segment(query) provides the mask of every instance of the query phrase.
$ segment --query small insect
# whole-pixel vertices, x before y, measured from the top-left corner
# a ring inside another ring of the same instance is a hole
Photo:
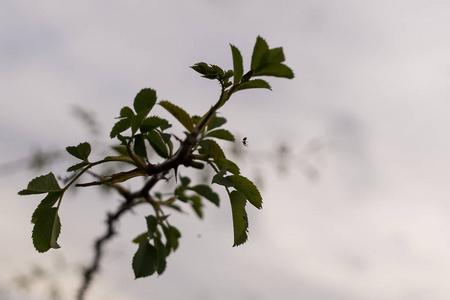
[[[248,147],[248,142],[247,137],[244,137],[242,141],[242,144],[247,147]]]

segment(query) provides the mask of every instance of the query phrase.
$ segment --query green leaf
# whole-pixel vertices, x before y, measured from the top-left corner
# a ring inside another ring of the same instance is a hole
[[[283,48],[279,47],[277,48],[269,49],[269,50],[262,59],[265,63],[280,63],[286,60],[283,52]]]
[[[246,200],[245,196],[240,192],[236,191],[232,191],[229,196],[230,196],[231,207],[232,211],[233,224],[234,234],[234,242],[233,247],[238,246],[246,242],[248,238],[247,231],[248,233],[248,219],[247,214],[245,210]]]
[[[268,50],[269,51],[268,45],[264,39],[262,37],[258,36],[256,42],[254,46],[251,63],[251,68],[252,70],[256,70],[260,65],[262,63],[262,59]]]
[[[140,112],[147,111],[147,114],[152,109],[156,102],[157,98],[156,91],[154,90],[149,88],[145,88],[140,91],[136,96],[133,104],[135,111],[139,114]]]
[[[42,200],[33,213],[32,218],[32,223],[36,223],[37,218],[38,214],[53,207],[53,206],[58,200],[62,194],[62,192],[51,192]]]
[[[141,110],[136,116],[132,118],[131,123],[132,134],[135,134],[142,124],[144,120],[147,116],[149,112],[149,110]]]
[[[156,250],[154,246],[150,244],[148,240],[144,240],[139,243],[139,246],[133,258],[132,265],[133,270],[135,275],[135,279],[149,276],[155,273],[156,269],[156,263],[157,255]]]
[[[271,90],[271,87],[268,82],[265,81],[261,79],[254,79],[240,84],[236,90],[241,90],[257,88],[265,88]]]
[[[225,178],[232,182],[233,187],[238,191],[244,194],[245,196],[252,205],[259,209],[262,208],[262,198],[256,186],[248,179],[247,178],[240,175],[230,175]]]
[[[89,143],[85,142],[83,143],[81,143],[77,146],[70,146],[66,148],[67,152],[73,156],[80,159],[84,161],[87,161],[88,157],[91,152],[91,147]]]
[[[224,168],[226,168],[227,171],[233,174],[238,175],[240,174],[240,170],[238,166],[233,162],[225,158],[220,158],[222,159],[216,159],[214,162],[220,170]]]
[[[117,122],[116,122],[111,131],[110,136],[112,138],[116,137],[117,135],[131,127],[131,122],[132,118],[125,118],[127,119],[122,119]]]
[[[232,52],[233,61],[234,75],[234,84],[238,83],[241,79],[243,74],[243,61],[242,56],[238,48],[233,45],[230,44],[230,45]]]
[[[283,64],[279,63],[270,63],[263,66],[254,73],[254,76],[272,76],[286,78],[290,79],[294,78],[294,74],[292,70],[290,68]]]
[[[136,154],[141,157],[147,159],[147,154],[145,142],[144,138],[142,134],[139,134],[134,137],[134,144],[133,149]]]
[[[164,158],[168,158],[168,151],[166,145],[159,134],[155,131],[151,131],[147,133],[147,137],[150,143],[150,144],[157,154]]]
[[[235,141],[235,139],[233,135],[227,130],[223,129],[216,129],[218,130],[211,131],[206,134],[207,137],[214,137],[220,139],[231,141]]]
[[[163,231],[166,238],[167,243],[166,245],[166,249],[173,249],[174,252],[178,247],[179,245],[179,241],[178,241],[181,236],[181,234],[176,227],[170,226],[163,226]]]
[[[123,107],[120,112],[120,118],[131,118],[135,116],[135,115],[131,108],[126,106],[127,107]]]
[[[202,210],[203,206],[201,200],[201,198],[197,196],[190,196],[189,199],[191,203],[191,205],[194,211],[200,219],[203,219],[203,212]]]
[[[153,237],[157,229],[157,226],[158,222],[155,216],[151,215],[150,215],[146,217],[146,218],[148,233],[151,238]]]
[[[19,195],[23,195],[38,194],[50,192],[58,192],[63,190],[59,187],[59,186],[57,181],[53,173],[50,172],[49,174],[34,178],[35,179],[31,180],[26,189],[19,192]]]
[[[159,239],[155,239],[155,245],[157,253],[157,274],[160,275],[165,271],[167,263],[166,260],[166,249],[165,245],[161,242],[161,239],[157,238]]]
[[[200,184],[202,185],[197,185],[193,187],[189,188],[189,189],[194,191],[200,195],[204,197],[213,203],[217,206],[219,206],[219,196],[209,187],[211,186]]]
[[[168,101],[164,100],[165,101],[160,101],[159,104],[163,107],[179,121],[190,133],[193,130],[194,126],[192,119],[186,111],[176,105],[175,105]]]
[[[209,154],[214,160],[222,158],[225,158],[223,151],[219,145],[214,140],[206,139],[205,139],[200,142],[201,149],[199,149],[199,153],[202,154]]]
[[[226,123],[226,119],[222,117],[218,117],[216,113],[215,112],[209,123],[207,127],[208,132],[209,131],[213,129],[217,128],[225,124]]]
[[[45,252],[52,248],[56,249],[61,247],[56,243],[60,233],[61,223],[56,208],[49,208],[47,209],[40,209],[38,213],[34,216],[35,220],[35,224],[33,229],[32,236],[33,243],[35,247],[38,252]]]
[[[131,241],[134,243],[138,244],[148,239],[149,235],[148,231],[146,232],[145,232],[139,235]]]
[[[169,128],[171,126],[167,120],[160,118],[156,116],[152,116],[147,118],[141,123],[140,130],[142,133],[145,133],[151,130],[155,129],[159,127],[161,128],[162,127],[165,129]]]
[[[180,181],[183,187],[184,186],[188,186],[191,181],[192,180],[188,177],[182,176],[181,178],[180,176]]]
[[[226,168],[222,168],[220,172],[215,175],[212,179],[212,183],[215,183],[222,186],[229,187],[233,186],[233,184],[231,180],[224,176],[226,172]]]
[[[85,161],[82,162],[77,164],[76,164],[72,166],[67,169],[67,172],[70,172],[78,170],[81,168],[85,167],[85,166],[89,165],[89,163]]]

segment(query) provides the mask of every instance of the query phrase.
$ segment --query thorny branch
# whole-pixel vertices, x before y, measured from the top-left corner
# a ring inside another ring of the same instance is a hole
[[[102,258],[104,245],[107,241],[111,240],[114,235],[116,235],[115,227],[118,222],[120,217],[126,212],[130,210],[138,204],[143,202],[137,201],[140,199],[147,196],[152,187],[163,177],[155,175],[151,177],[141,190],[134,193],[129,193],[128,191],[117,185],[113,187],[125,198],[125,202],[122,203],[114,213],[108,213],[106,222],[107,226],[105,233],[95,241],[94,247],[95,251],[94,258],[91,264],[84,272],[82,284],[78,291],[77,300],[83,300],[84,296],[92,281],[93,276],[99,269],[100,262]]]

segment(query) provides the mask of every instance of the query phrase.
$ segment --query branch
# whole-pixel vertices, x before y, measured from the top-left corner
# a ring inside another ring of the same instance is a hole
[[[102,260],[104,243],[112,239],[113,236],[116,235],[115,226],[119,220],[120,217],[126,212],[130,210],[139,203],[146,203],[135,201],[135,200],[146,196],[156,183],[164,177],[161,176],[152,176],[142,189],[134,193],[130,193],[117,185],[114,186],[125,199],[125,201],[120,205],[115,213],[108,213],[106,222],[107,228],[105,233],[95,241],[94,249],[95,249],[94,259],[89,267],[85,269],[82,284],[78,291],[77,300],[83,300],[84,296],[92,281],[93,275],[98,272],[101,259]]]

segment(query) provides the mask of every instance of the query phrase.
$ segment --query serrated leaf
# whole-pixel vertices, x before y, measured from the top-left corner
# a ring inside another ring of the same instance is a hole
[[[262,59],[265,63],[280,63],[286,60],[283,52],[283,48],[282,47],[278,47],[278,48],[269,49],[269,50]]]
[[[242,56],[238,48],[233,45],[230,44],[230,45],[232,52],[233,61],[234,75],[234,84],[238,83],[241,79],[243,74],[243,61]]]
[[[120,112],[120,118],[131,118],[135,116],[135,115],[131,108],[127,106],[125,107],[123,107]]]
[[[25,189],[19,192],[19,195],[23,195],[38,194],[50,192],[58,192],[63,190],[59,187],[59,186],[57,181],[53,173],[50,172],[49,174],[34,178],[35,179],[31,180],[27,187],[27,189]]]
[[[215,183],[226,187],[230,187],[234,185],[233,184],[231,180],[224,176],[226,172],[226,168],[224,168],[220,170],[220,172],[215,175],[212,179],[212,183]]]
[[[131,241],[134,243],[138,244],[148,239],[149,235],[148,231],[146,232],[145,232],[139,235]]]
[[[150,143],[150,144],[157,154],[164,158],[168,158],[168,151],[166,145],[159,134],[155,131],[151,131],[147,133],[147,137]]]
[[[211,131],[206,134],[207,137],[212,137],[225,140],[231,141],[235,141],[235,139],[233,135],[227,130],[223,129],[216,129],[218,130]]]
[[[197,185],[193,187],[189,188],[189,189],[194,191],[200,195],[204,197],[213,203],[217,206],[219,206],[219,196],[209,187],[211,186],[200,184],[202,185]]]
[[[238,175],[240,174],[240,170],[238,166],[233,162],[225,158],[220,158],[222,159],[216,159],[214,162],[221,171],[225,167],[227,171],[233,174]]]
[[[170,250],[171,249],[174,251],[178,248],[179,244],[179,243],[178,239],[181,237],[181,233],[179,232],[177,228],[169,225],[170,226],[163,226],[163,231],[166,238],[166,249]]]
[[[259,209],[262,208],[262,198],[256,186],[250,180],[243,176],[239,175],[230,175],[225,178],[231,181],[234,188],[238,191],[244,194],[245,196],[252,205]]]
[[[34,223],[36,222],[37,215],[41,212],[53,207],[53,205],[57,202],[60,197],[62,193],[63,192],[51,192],[42,200],[33,213],[31,222]]]
[[[147,154],[145,142],[144,138],[142,134],[139,134],[134,137],[134,144],[133,149],[136,154],[141,157],[147,159]]]
[[[122,119],[117,122],[116,122],[111,131],[110,136],[112,138],[116,137],[117,135],[131,127],[131,122],[132,118],[125,118],[127,119]]]
[[[265,81],[261,79],[255,79],[243,83],[239,85],[239,87],[235,90],[241,90],[259,88],[265,88],[271,90],[271,87],[268,82]]]
[[[157,274],[160,275],[165,271],[167,263],[166,260],[166,248],[159,238],[157,239],[155,239],[155,246],[157,253]]]
[[[157,255],[155,247],[146,240],[139,242],[139,246],[134,256],[132,262],[132,267],[135,275],[135,279],[149,276],[155,273],[156,269],[156,263]]]
[[[146,109],[147,110],[143,109],[145,110],[141,110],[136,116],[131,119],[131,124],[132,134],[135,134],[142,124],[144,120],[147,116],[150,110]]]
[[[232,212],[234,235],[234,242],[233,247],[238,246],[246,242],[248,238],[247,231],[248,233],[248,219],[247,214],[245,210],[246,200],[245,196],[241,192],[235,191],[230,192],[230,199]]]
[[[151,238],[153,237],[157,229],[157,226],[158,222],[155,216],[151,215],[150,215],[146,217],[146,220],[148,233]]]
[[[258,36],[253,50],[251,64],[251,68],[252,70],[256,70],[260,65],[263,57],[269,49],[267,42],[262,38],[263,37]]]
[[[226,123],[226,119],[222,117],[218,117],[216,113],[215,113],[211,119],[207,127],[207,130],[210,131],[213,129],[220,127]]]
[[[254,73],[254,76],[270,76],[286,78],[290,79],[294,78],[294,74],[292,70],[290,68],[283,64],[279,63],[270,63],[263,66]]]
[[[145,133],[151,130],[155,129],[159,127],[161,128],[162,127],[165,129],[169,128],[171,126],[167,120],[160,118],[156,116],[151,116],[153,117],[149,117],[144,120],[143,121],[140,127],[140,131],[143,133]]]
[[[66,148],[67,152],[73,156],[82,160],[87,161],[88,157],[91,152],[91,147],[89,143],[85,142],[83,143],[81,143],[77,146],[70,146]]]
[[[136,95],[133,106],[135,110],[138,114],[144,111],[147,111],[147,114],[152,109],[156,102],[157,98],[156,91],[152,89],[148,88],[144,88],[146,89],[143,89]]]
[[[82,162],[77,164],[76,164],[72,166],[67,169],[67,172],[70,172],[78,170],[88,165],[89,165],[89,163],[85,161]]]
[[[213,140],[207,139],[205,139],[200,142],[201,149],[199,149],[199,153],[202,154],[209,154],[214,160],[216,159],[225,158],[224,152],[223,151],[219,145]]]
[[[190,133],[193,130],[194,126],[192,119],[186,111],[180,107],[171,103],[171,102],[164,100],[165,101],[160,101],[159,104],[163,107],[179,121]]]
[[[42,209],[34,216],[35,220],[35,224],[33,229],[32,236],[33,243],[35,247],[38,252],[45,252],[52,248],[56,249],[61,247],[56,243],[60,233],[61,223],[56,208],[48,208],[46,209]]]

